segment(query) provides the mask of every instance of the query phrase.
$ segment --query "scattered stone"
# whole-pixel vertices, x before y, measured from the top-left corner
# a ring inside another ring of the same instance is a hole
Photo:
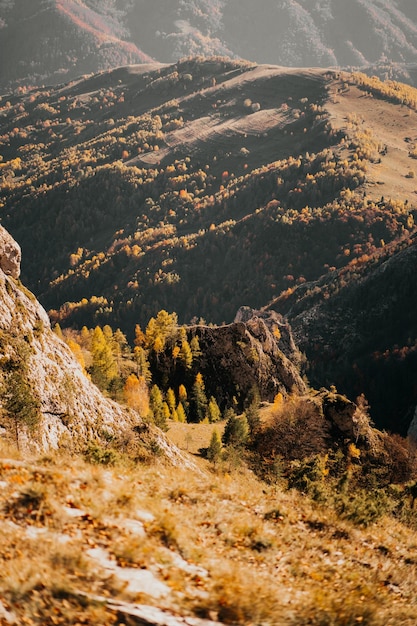
[[[17,619],[15,615],[7,610],[3,604],[1,600],[0,601],[0,620],[4,621],[7,625],[8,624],[12,625],[17,623]]]
[[[94,548],[87,551],[87,555],[99,565],[103,569],[121,581],[126,581],[126,586],[125,591],[133,593],[142,593],[155,598],[160,598],[170,594],[170,588],[166,585],[157,579],[151,571],[128,567],[124,568],[118,566],[114,560],[111,560],[109,553],[104,548]]]
[[[126,602],[116,601],[103,596],[98,596],[81,592],[77,592],[79,596],[87,598],[96,602],[104,603],[110,609],[115,611],[120,614],[138,618],[138,623],[151,626],[223,626],[219,622],[197,618],[189,616],[179,616],[148,605],[143,605],[131,604]]]

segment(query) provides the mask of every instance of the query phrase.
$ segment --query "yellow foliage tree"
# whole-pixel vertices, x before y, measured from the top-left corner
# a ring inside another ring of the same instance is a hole
[[[138,411],[141,415],[146,416],[149,411],[149,393],[145,378],[142,376],[138,378],[135,374],[130,374],[127,379],[124,388],[125,399],[128,406]]]
[[[81,348],[79,344],[74,340],[70,338],[67,340],[67,344],[73,354],[80,365],[84,374],[87,376],[86,366],[84,356]]]

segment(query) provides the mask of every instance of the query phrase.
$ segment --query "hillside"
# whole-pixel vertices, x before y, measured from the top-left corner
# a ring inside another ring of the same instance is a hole
[[[365,393],[380,427],[399,430],[405,433],[414,415],[417,402],[415,391],[416,368],[415,345],[416,329],[413,314],[416,297],[414,270],[416,251],[415,235],[410,235],[378,252],[352,261],[344,268],[314,282],[307,283],[288,297],[279,297],[271,303],[270,307],[286,315],[290,322],[298,345],[305,353],[309,364],[308,373],[311,383],[323,385],[335,384],[338,389],[352,397]]]
[[[300,357],[287,322],[274,311],[257,312],[242,306],[233,324],[217,327],[204,325],[178,326],[174,315],[161,311],[145,330],[135,329],[135,356],[148,355],[154,381],[173,385],[183,360],[191,376],[197,366],[207,378],[207,390],[229,399],[237,411],[240,399],[258,387],[241,415],[230,409],[223,415],[207,412],[216,423],[189,424],[166,420],[166,436],[154,425],[157,421],[156,405],[149,401],[154,414],[127,408],[104,397],[88,376],[74,340],[89,337],[90,331],[65,330],[66,343],[59,336],[59,327],[52,333],[46,313],[20,280],[20,245],[0,226],[0,535],[0,620],[1,624],[72,625],[224,626],[228,625],[301,626],[362,623],[371,626],[412,626],[415,620],[416,546],[415,502],[417,495],[415,442],[373,429],[364,397],[354,404],[334,389],[315,391],[299,376]],[[95,327],[93,337],[105,336],[112,344],[125,341],[121,332]],[[194,389],[189,398],[190,417],[202,398]],[[402,250],[392,249],[388,263],[396,266],[396,254],[409,253],[403,242]],[[120,361],[129,364],[131,355],[118,352]],[[406,274],[413,259],[408,258],[402,271]],[[138,357],[135,372],[146,364]],[[105,368],[104,353],[96,354]],[[201,374],[195,378],[203,391]]]
[[[128,30],[124,27],[122,19],[125,14],[123,7],[119,10],[116,2],[79,2],[75,0],[33,0],[24,3],[13,0],[1,0],[0,5],[0,88],[2,93],[13,87],[27,85],[57,84],[81,75],[124,64],[148,62],[151,58],[128,39]]]
[[[60,310],[53,318],[67,325],[110,321],[131,335],[135,323],[145,324],[160,308],[177,311],[181,322],[202,317],[211,322],[231,321],[242,303],[257,309],[283,290],[303,281],[316,279],[330,268],[345,266],[350,255],[359,256],[402,235],[405,226],[412,224],[415,182],[411,174],[415,137],[409,137],[409,124],[415,115],[415,92],[409,90],[410,105],[399,105],[400,96],[365,97],[375,87],[360,84],[363,79],[316,70],[301,71],[215,60],[198,63],[191,61],[172,66],[138,66],[103,74],[55,89],[33,92],[2,102],[2,220],[24,249],[22,278],[48,308]]]
[[[86,374],[67,345],[52,332],[47,314],[29,291],[20,283],[20,248],[4,229],[0,227],[0,434],[2,444],[18,449],[22,454],[45,453],[64,449],[69,453],[79,453],[99,449],[110,441],[120,446],[123,439],[125,448],[128,441],[130,447],[145,455],[152,442],[159,442],[160,448],[173,460],[182,458],[174,448],[170,449],[159,430],[155,429],[144,423],[143,416],[104,397]]]
[[[298,287],[374,255],[389,255],[398,243],[415,233],[415,162],[417,135],[412,132],[417,100],[416,90],[395,82],[384,83],[364,75],[320,70],[293,70],[214,58],[204,61],[186,61],[173,65],[147,64],[105,72],[52,89],[34,90],[2,100],[1,173],[1,219],[23,248],[22,277],[61,326],[104,325],[121,328],[131,341],[136,323],[143,325],[161,309],[177,312],[180,323],[204,319],[211,323],[231,322],[242,303],[257,310],[284,292],[290,294]],[[401,410],[382,422],[394,426],[412,417]],[[412,343],[415,335],[411,325],[403,332]],[[350,395],[361,391],[359,384],[348,389]],[[304,347],[309,338],[300,339]]]
[[[391,78],[415,84],[417,57],[417,11],[413,0],[351,0],[348,4],[340,0],[292,0],[286,1],[262,0],[261,6],[248,0],[124,0],[46,0],[32,0],[27,4],[10,0],[1,0],[0,5],[0,87],[5,90],[21,85],[56,84],[83,74],[128,64],[155,61],[171,63],[185,57],[219,55],[250,60],[262,64],[272,64],[296,67],[325,67],[360,68],[384,78]]]
[[[366,529],[327,510],[293,490],[287,492],[279,485],[263,485],[242,468],[230,474],[174,472],[162,466],[98,467],[73,458],[19,460],[2,450],[0,464],[2,487],[0,525],[2,536],[0,586],[0,620],[5,624],[64,625],[89,624],[111,625],[206,626],[260,623],[276,626],[318,626],[323,623],[362,624],[369,626],[412,626],[415,622],[415,531],[398,521],[385,517]]]

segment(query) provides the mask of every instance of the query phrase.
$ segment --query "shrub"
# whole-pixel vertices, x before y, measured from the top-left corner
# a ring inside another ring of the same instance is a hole
[[[255,447],[262,455],[271,456],[280,456],[286,460],[303,459],[327,451],[329,440],[328,426],[319,406],[309,399],[294,396],[273,406],[272,411],[272,424],[256,438]]]
[[[114,450],[110,448],[106,448],[102,446],[96,442],[90,442],[87,447],[84,453],[84,457],[88,462],[93,464],[110,466],[115,465],[120,458],[120,455]]]

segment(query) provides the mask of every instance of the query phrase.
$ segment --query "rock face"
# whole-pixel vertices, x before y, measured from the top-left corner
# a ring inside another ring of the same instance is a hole
[[[234,323],[220,327],[198,326],[194,327],[189,331],[198,338],[202,354],[200,361],[200,368],[205,380],[208,392],[218,398],[224,397],[224,403],[233,396],[243,400],[256,387],[262,400],[272,401],[278,392],[286,393],[290,391],[303,393],[307,390],[298,368],[301,357],[293,341],[290,328],[279,315],[254,311],[248,308],[243,308],[239,312]]]
[[[4,273],[17,279],[20,275],[21,250],[20,247],[6,230],[0,225],[0,268]]]
[[[89,440],[102,438],[109,434],[114,435],[125,429],[130,430],[142,422],[138,414],[129,411],[103,397],[97,388],[87,379],[68,347],[52,332],[47,314],[32,294],[15,282],[20,270],[20,248],[8,233],[1,227],[0,235],[0,423],[2,436],[17,439],[20,449],[45,450],[54,449],[64,446],[75,450],[84,447]],[[27,415],[19,408],[27,398],[33,405],[33,418],[36,412],[36,429],[28,428]],[[16,406],[16,412],[6,410],[7,406]]]

